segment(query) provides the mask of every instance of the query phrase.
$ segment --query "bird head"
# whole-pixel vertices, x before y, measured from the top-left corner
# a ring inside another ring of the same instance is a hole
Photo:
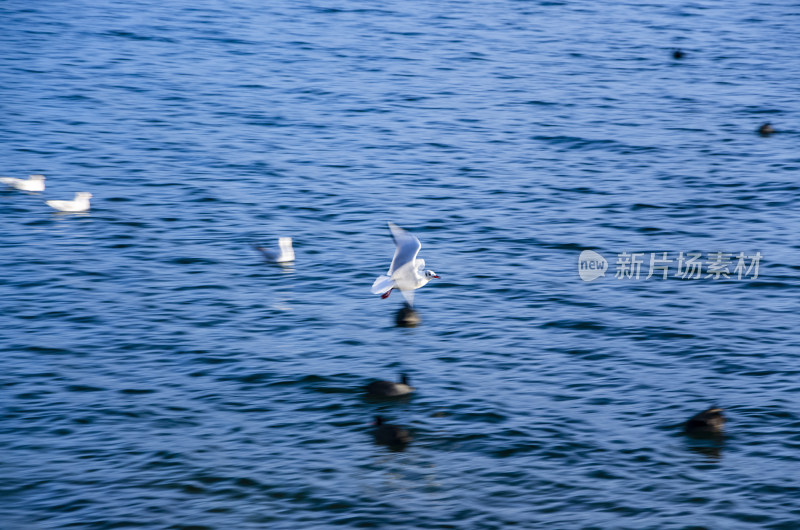
[[[433,279],[434,278],[439,279],[440,277],[432,270],[426,270],[425,273],[425,277],[429,279]]]

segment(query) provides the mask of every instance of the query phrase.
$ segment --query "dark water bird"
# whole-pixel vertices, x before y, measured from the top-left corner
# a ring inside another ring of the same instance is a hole
[[[408,430],[400,426],[396,425],[385,424],[384,419],[380,416],[376,416],[373,425],[376,427],[372,433],[377,443],[396,447],[403,446],[411,441],[412,438]]]
[[[759,127],[758,132],[760,135],[765,137],[770,135],[776,132],[775,130],[769,122],[763,124]]]
[[[685,55],[685,53],[681,50],[678,49],[673,51],[672,55],[674,59],[682,59]]]
[[[375,381],[366,386],[367,393],[373,396],[384,397],[396,397],[405,396],[413,392],[415,388],[410,386],[408,378],[406,374],[400,374],[400,382],[382,381]]]
[[[684,426],[684,433],[690,436],[703,437],[710,437],[722,435],[726,419],[723,413],[723,409],[716,407],[712,407],[695,415],[686,422]]]
[[[390,295],[393,289],[398,288],[406,300],[409,306],[413,306],[414,291],[427,284],[431,279],[440,277],[432,270],[424,270],[425,260],[416,258],[421,248],[421,244],[418,238],[393,223],[389,222],[389,227],[396,246],[395,253],[387,274],[381,276],[376,279],[371,289],[373,294],[380,294],[385,299]]]
[[[421,322],[421,318],[416,310],[406,303],[404,306],[399,309],[396,315],[396,325],[400,327],[417,327]]]

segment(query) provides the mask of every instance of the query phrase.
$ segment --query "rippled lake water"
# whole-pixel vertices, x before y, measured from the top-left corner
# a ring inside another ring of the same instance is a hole
[[[3,176],[47,175],[44,193],[0,190],[2,404],[0,525],[3,529],[84,528],[310,529],[315,528],[797,528],[800,523],[800,339],[797,334],[800,199],[800,10],[787,1],[597,2],[582,1],[226,2],[8,2],[0,3],[0,145]],[[419,235],[426,264],[442,276],[416,293],[421,326],[408,330],[393,326],[401,298],[370,295],[371,282],[387,269],[394,247],[385,222],[393,221]],[[680,434],[683,420],[713,404],[725,408],[729,423],[723,439],[691,440]],[[393,402],[365,400],[360,387],[374,379],[394,379],[403,371],[419,390],[409,399]],[[416,439],[402,452],[374,444],[368,424],[377,413],[410,429]],[[678,259],[699,252],[704,265],[715,252],[730,254],[729,277],[681,278]],[[264,263],[250,245],[293,236],[297,258],[292,268]],[[69,198],[78,190],[94,193],[86,214],[54,214],[43,200]],[[586,283],[578,274],[578,256],[590,249],[608,261],[607,274]],[[640,253],[641,276],[625,278],[624,254]],[[646,278],[652,257],[672,259],[669,269]],[[740,252],[748,266],[760,255],[759,268],[734,274]],[[763,138],[755,130],[767,121],[779,132]]]

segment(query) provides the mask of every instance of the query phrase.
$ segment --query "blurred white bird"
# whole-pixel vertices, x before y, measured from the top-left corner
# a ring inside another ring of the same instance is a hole
[[[423,270],[425,266],[425,260],[416,258],[421,248],[421,243],[416,237],[393,223],[389,222],[388,225],[391,231],[396,246],[396,250],[391,264],[388,273],[377,278],[371,289],[373,294],[382,294],[381,298],[387,298],[394,288],[398,288],[410,306],[413,305],[414,291],[428,283],[432,278],[440,278],[433,270]]]
[[[0,183],[4,184],[22,191],[31,191],[40,192],[45,190],[45,178],[43,175],[35,174],[30,176],[27,180],[5,177],[0,177]]]
[[[92,194],[88,192],[77,192],[74,199],[70,201],[66,200],[50,200],[46,201],[46,204],[57,210],[65,212],[81,212],[89,210],[90,204],[89,200],[92,196]]]
[[[260,252],[267,261],[282,263],[293,262],[295,259],[295,255],[292,246],[292,237],[279,237],[279,249],[269,249],[255,245],[254,248]]]

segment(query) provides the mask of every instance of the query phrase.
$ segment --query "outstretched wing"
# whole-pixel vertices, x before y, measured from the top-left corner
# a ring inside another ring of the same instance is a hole
[[[418,238],[391,222],[388,223],[396,246],[396,250],[387,275],[392,276],[397,270],[410,263],[412,268],[417,255],[421,248],[421,244]]]
[[[414,297],[414,290],[401,290],[403,289],[399,290],[405,299],[409,307],[413,307]]]

